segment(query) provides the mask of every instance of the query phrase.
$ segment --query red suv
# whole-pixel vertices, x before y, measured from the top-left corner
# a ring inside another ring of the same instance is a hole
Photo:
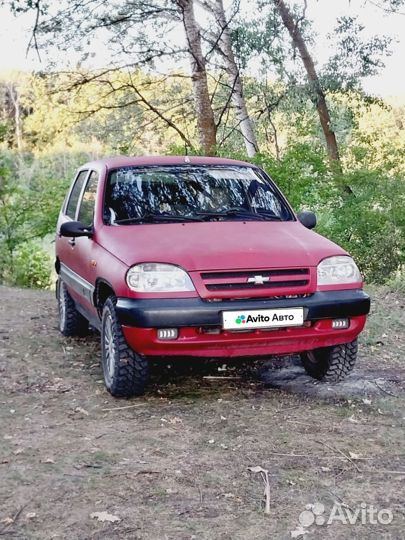
[[[57,291],[61,332],[67,336],[84,334],[90,324],[101,332],[102,364],[106,388],[115,396],[140,395],[144,390],[148,375],[148,357],[186,356],[201,357],[235,357],[281,355],[300,352],[306,370],[312,377],[329,382],[339,381],[353,369],[357,353],[357,337],[364,327],[371,300],[362,290],[362,278],[354,261],[342,248],[312,231],[317,221],[313,212],[303,212],[296,215],[277,187],[263,170],[251,164],[226,158],[172,157],[115,158],[88,163],[79,169],[63,205],[57,225],[56,251]]]

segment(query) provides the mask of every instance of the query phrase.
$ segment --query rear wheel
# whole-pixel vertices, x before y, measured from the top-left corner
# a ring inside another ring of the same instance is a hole
[[[59,329],[64,336],[84,336],[88,331],[89,324],[86,318],[81,315],[76,309],[75,304],[66,287],[63,281],[59,280],[57,284],[57,293],[59,317]]]
[[[357,357],[357,338],[352,342],[331,347],[327,347],[305,352],[301,354],[302,362],[307,373],[314,378],[321,381],[333,383],[342,381],[353,370]]]
[[[138,396],[143,394],[148,378],[148,362],[146,358],[134,352],[127,344],[117,317],[115,309],[115,299],[111,296],[105,303],[103,307],[101,337],[102,359],[102,364],[105,384],[107,389],[113,396],[122,397]]]

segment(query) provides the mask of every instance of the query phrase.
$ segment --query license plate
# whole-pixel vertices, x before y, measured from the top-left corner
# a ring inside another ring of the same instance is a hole
[[[303,325],[303,307],[299,308],[289,308],[273,309],[238,311],[231,311],[223,312],[223,329],[238,330],[261,328],[283,327],[290,326],[299,326]]]

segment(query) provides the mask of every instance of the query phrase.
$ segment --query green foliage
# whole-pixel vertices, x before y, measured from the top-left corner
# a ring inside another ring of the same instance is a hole
[[[405,177],[405,105],[404,100],[392,99],[384,101],[367,99],[358,94],[351,93],[347,95],[337,96],[336,100],[338,108],[346,108],[351,111],[352,121],[345,140],[343,158],[346,168],[350,170],[364,169],[379,170],[392,176]]]
[[[51,259],[47,252],[35,241],[29,241],[18,246],[14,255],[14,284],[21,287],[38,288],[48,288],[51,283]]]
[[[370,282],[382,283],[392,276],[405,263],[405,220],[403,212],[405,201],[405,192],[402,179],[392,178],[379,171],[356,171],[345,175],[344,182],[353,189],[353,195],[342,195],[325,201],[325,206],[319,209],[320,220],[318,230],[345,248],[357,261],[366,279]]]
[[[8,129],[9,129],[7,125],[3,123],[0,123],[0,142],[2,142],[7,139],[6,138],[8,133]]]
[[[258,155],[254,158],[253,162],[266,170],[266,171],[275,181],[294,208],[304,207],[313,207],[318,206],[319,202],[324,200],[331,187],[329,182],[330,178],[325,152],[321,148],[317,149],[307,144],[298,144],[290,146],[280,160],[267,155]]]
[[[44,277],[44,271],[40,269],[40,260],[48,261],[41,255],[37,258],[34,254],[36,244],[32,244],[33,240],[40,239],[53,232],[61,204],[68,185],[67,181],[58,181],[51,177],[39,176],[32,177],[29,171],[35,169],[31,156],[25,159],[21,156],[14,156],[14,164],[10,153],[0,156],[0,281],[12,284],[23,282],[24,267],[18,267],[26,261],[32,266],[32,273],[27,266],[27,282],[34,284],[39,282],[45,286],[49,283]],[[49,262],[44,262],[43,268],[49,268]]]
[[[390,54],[389,47],[392,40],[386,36],[364,36],[365,26],[359,22],[358,17],[348,16],[339,17],[333,33],[328,36],[330,40],[338,40],[334,47],[335,53],[329,60],[322,74],[322,82],[325,89],[335,90],[359,87],[362,78],[377,74],[384,65],[385,57]]]

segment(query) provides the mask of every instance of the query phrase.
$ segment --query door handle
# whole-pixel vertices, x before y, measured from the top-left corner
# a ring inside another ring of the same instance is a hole
[[[68,240],[68,242],[73,248],[75,245],[75,238],[72,238]]]

